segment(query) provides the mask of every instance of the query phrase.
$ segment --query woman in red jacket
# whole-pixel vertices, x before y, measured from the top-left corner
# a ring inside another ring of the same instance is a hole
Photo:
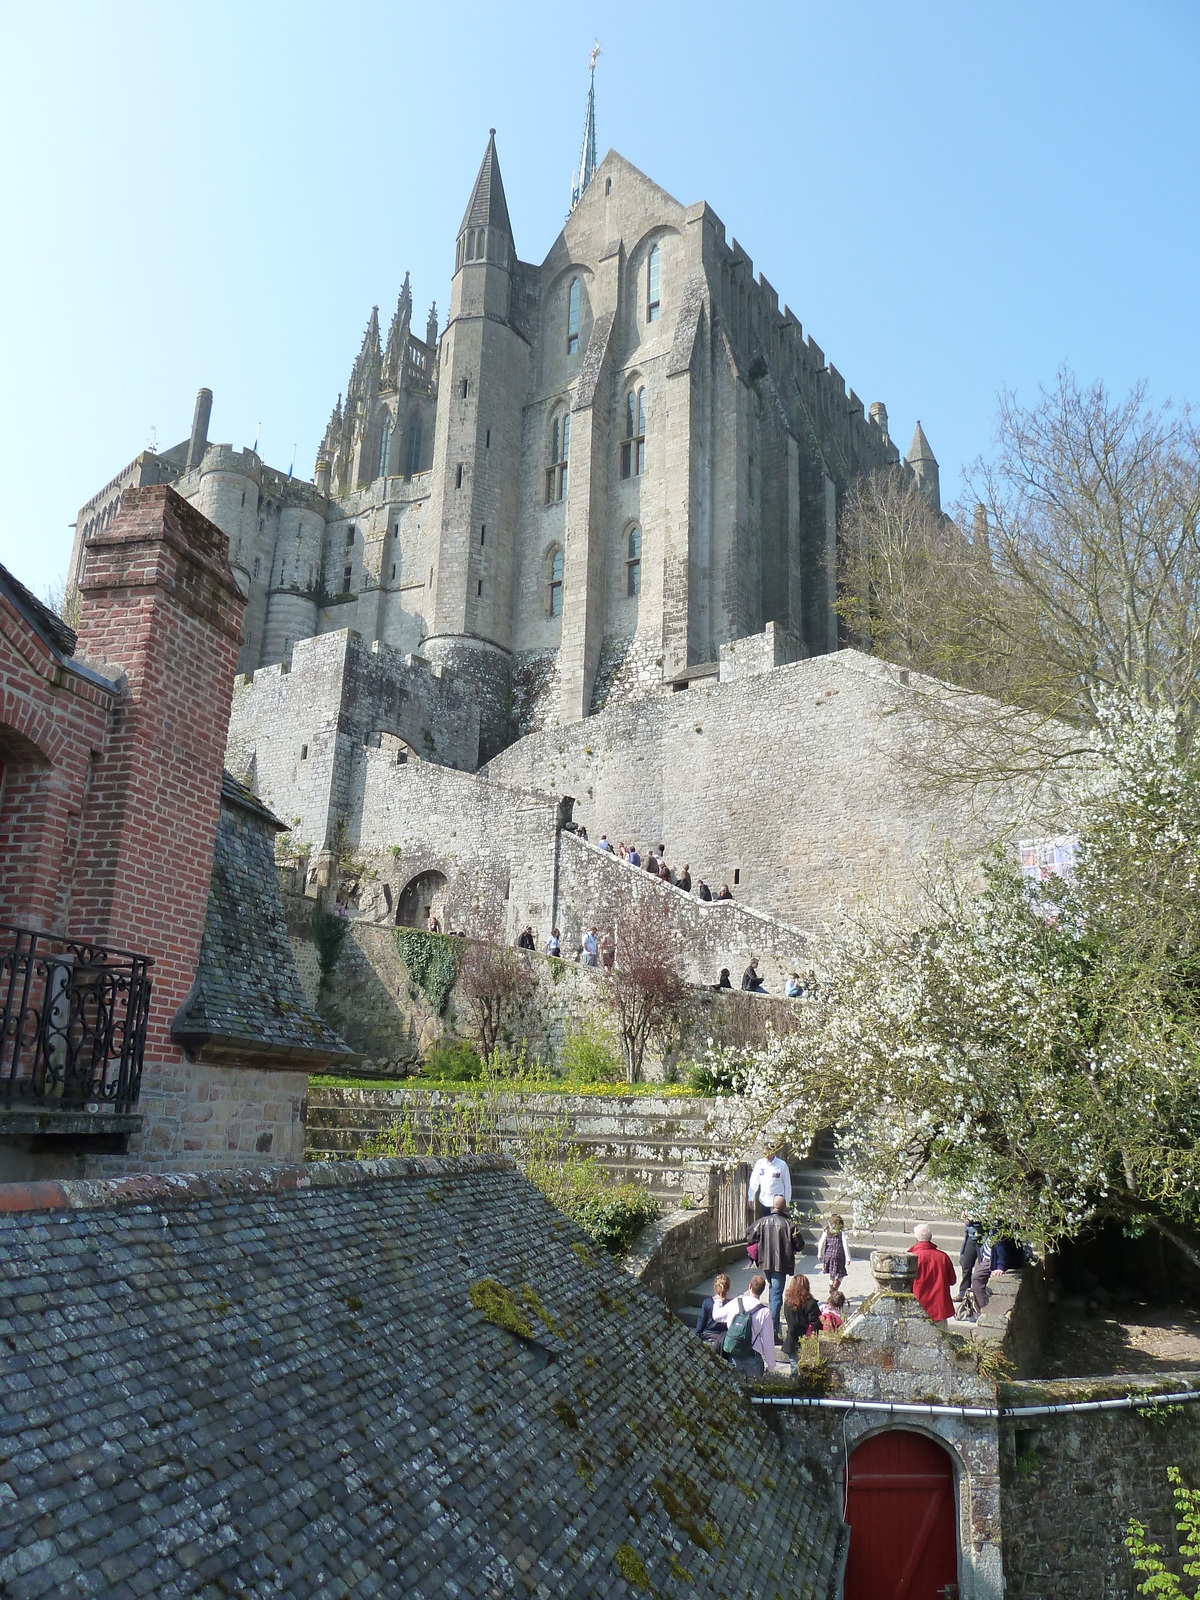
[[[928,1223],[919,1223],[914,1229],[915,1243],[911,1250],[918,1260],[918,1269],[913,1289],[914,1296],[921,1304],[932,1321],[943,1322],[955,1315],[951,1292],[955,1279],[954,1265],[950,1257],[932,1242],[932,1229]]]

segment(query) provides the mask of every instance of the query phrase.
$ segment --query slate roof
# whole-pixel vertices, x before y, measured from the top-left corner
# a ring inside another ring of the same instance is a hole
[[[173,1021],[172,1035],[193,1054],[212,1060],[219,1054],[260,1055],[277,1065],[320,1066],[350,1058],[354,1053],[309,1005],[300,985],[286,925],[274,858],[274,834],[285,826],[248,790],[225,772],[200,959],[193,988]]]
[[[495,144],[495,129],[489,133],[489,140],[474,187],[460,226],[459,233],[470,227],[493,227],[512,237],[511,227]]]
[[[833,1597],[844,1558],[845,1528],[811,1482],[752,1413],[739,1383],[649,1294],[594,1248],[505,1161],[481,1157],[330,1164],[214,1175],[0,1186],[0,1592],[9,1600],[38,1596],[242,1596],[571,1597],[662,1597]],[[506,1332],[472,1303],[471,1290],[490,1279],[512,1293],[529,1335]]]
[[[45,604],[30,591],[4,566],[0,564],[0,589],[32,628],[61,656],[72,657],[76,647],[76,633]]]

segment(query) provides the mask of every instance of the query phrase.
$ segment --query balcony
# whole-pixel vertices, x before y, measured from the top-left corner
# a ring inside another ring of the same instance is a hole
[[[140,1123],[137,1111],[151,988],[148,957],[0,922],[0,1139],[18,1140],[32,1149],[123,1149]]]

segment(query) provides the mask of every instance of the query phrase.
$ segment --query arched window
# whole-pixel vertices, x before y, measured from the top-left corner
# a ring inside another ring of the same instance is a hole
[[[571,280],[568,299],[567,349],[569,356],[578,352],[579,338],[580,292],[579,279]]]
[[[561,502],[566,492],[569,449],[570,417],[568,412],[564,412],[560,418],[556,417],[552,425],[550,463],[546,472],[546,504]]]
[[[409,422],[405,474],[406,478],[410,478],[420,470],[421,444],[421,423],[419,413],[414,411],[410,417]]]
[[[385,476],[387,472],[391,437],[390,418],[386,411],[382,419],[378,472],[378,476]]]
[[[645,469],[646,408],[644,387],[628,391],[626,406],[626,438],[621,449],[621,475],[623,479],[642,475]]]
[[[641,539],[640,527],[634,526],[629,531],[627,542],[627,597],[636,597],[640,595]]]
[[[557,546],[552,552],[549,568],[549,591],[548,595],[549,613],[550,617],[560,617],[562,608],[563,551]]]
[[[658,321],[660,306],[660,251],[657,244],[649,251],[648,262],[647,295],[647,322]]]

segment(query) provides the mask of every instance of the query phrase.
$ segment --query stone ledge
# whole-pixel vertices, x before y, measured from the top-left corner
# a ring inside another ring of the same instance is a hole
[[[186,1206],[207,1200],[236,1200],[258,1195],[321,1188],[348,1188],[400,1179],[451,1178],[486,1171],[512,1170],[512,1163],[502,1156],[476,1155],[456,1158],[414,1157],[271,1167],[228,1168],[201,1173],[140,1174],[105,1180],[58,1180],[0,1184],[0,1215],[32,1211],[97,1210],[126,1205]]]

